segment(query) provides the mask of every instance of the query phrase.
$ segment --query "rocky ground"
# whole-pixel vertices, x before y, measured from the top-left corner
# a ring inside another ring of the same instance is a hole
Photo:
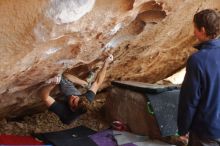
[[[16,120],[12,120],[2,119],[0,122],[0,133],[3,134],[7,134],[26,135],[30,135],[31,133],[46,132],[57,131],[65,129],[67,129],[81,125],[84,125],[94,130],[100,130],[105,129],[109,127],[109,125],[104,119],[104,107],[103,107],[105,100],[105,93],[101,93],[97,95],[96,99],[91,105],[89,108],[88,112],[80,117],[80,118],[69,125],[65,125],[61,123],[61,122],[55,114],[47,110],[45,112],[37,114],[30,116],[23,117],[22,119]]]

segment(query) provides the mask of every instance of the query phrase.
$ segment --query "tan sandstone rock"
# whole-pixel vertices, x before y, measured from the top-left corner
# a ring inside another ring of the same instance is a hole
[[[194,13],[198,10],[206,8],[220,8],[219,0],[124,0],[31,0],[8,0],[6,1],[0,1],[0,48],[1,52],[0,63],[0,117],[14,117],[25,114],[29,114],[34,111],[43,109],[38,96],[37,91],[42,82],[54,75],[63,72],[69,68],[73,68],[73,72],[77,72],[76,67],[83,69],[78,74],[86,72],[83,68],[88,68],[97,65],[96,60],[103,51],[109,50],[114,54],[115,60],[108,70],[106,81],[117,79],[125,79],[147,82],[155,82],[167,77],[183,67],[187,58],[194,50],[191,46],[195,41],[192,31],[192,18]],[[104,84],[103,87],[108,86],[108,84]]]

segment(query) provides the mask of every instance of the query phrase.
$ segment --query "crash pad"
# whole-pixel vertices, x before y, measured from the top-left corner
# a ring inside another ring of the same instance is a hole
[[[122,145],[136,142],[142,142],[147,141],[150,139],[146,136],[139,135],[125,131],[118,131],[114,130],[113,133],[114,136],[116,140],[118,145]]]
[[[109,129],[101,131],[89,136],[98,146],[118,146],[116,141],[115,140],[113,135],[113,131]]]
[[[151,139],[147,136],[143,135],[139,135],[132,133],[124,131],[113,131],[113,134],[117,142],[118,146],[171,146],[171,145],[158,140],[153,140]]]
[[[165,85],[153,84],[140,82],[130,81],[112,81],[111,84],[118,87],[123,88],[129,89],[134,91],[148,93],[159,93],[172,90],[177,89],[180,87],[177,85]]]
[[[51,144],[57,146],[62,146],[60,145],[67,146],[97,146],[95,142],[93,142],[93,140],[88,137],[88,136],[96,133],[97,132],[84,126],[80,126],[78,127],[77,127],[61,131],[45,133],[40,133],[34,134],[32,135],[43,141],[47,144]]]
[[[177,116],[178,106],[179,96],[180,90],[171,90],[173,91],[168,91],[157,94],[151,94],[147,93],[146,96],[149,101],[151,106],[160,130],[161,136],[165,137],[166,136],[171,136],[176,134],[177,132]]]
[[[44,143],[30,136],[23,136],[11,135],[7,135],[3,134],[1,135],[0,136],[0,145],[43,145]]]

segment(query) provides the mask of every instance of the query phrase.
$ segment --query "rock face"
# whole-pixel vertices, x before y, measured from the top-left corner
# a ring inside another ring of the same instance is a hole
[[[0,46],[1,52],[0,63],[0,117],[15,117],[20,115],[29,113],[39,106],[39,100],[37,95],[37,91],[42,82],[54,75],[62,72],[69,68],[72,68],[73,73],[82,73],[87,71],[82,68],[89,68],[97,65],[97,59],[103,51],[109,51],[113,53],[115,57],[114,63],[110,66],[106,80],[107,81],[115,79],[132,80],[150,82],[155,82],[168,76],[183,67],[187,58],[194,50],[190,46],[195,42],[192,31],[192,16],[198,10],[206,8],[220,8],[219,0],[157,0],[56,0],[19,0],[19,2],[12,0],[0,1]]]
[[[127,125],[131,131],[137,134],[144,135],[148,135],[150,129],[148,125],[148,118],[149,116],[146,111],[147,103],[146,99],[143,94],[125,89],[123,89],[118,87],[114,87],[109,90],[109,94],[108,98],[106,98],[105,108],[106,114],[106,118],[110,123],[114,121],[120,121]],[[151,119],[150,122],[152,121]],[[155,125],[154,123],[153,126]]]

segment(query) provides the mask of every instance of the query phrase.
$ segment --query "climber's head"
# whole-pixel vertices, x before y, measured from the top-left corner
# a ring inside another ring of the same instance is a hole
[[[76,96],[72,95],[73,96],[69,96],[69,103],[70,109],[74,112],[78,110],[82,111],[82,112],[87,110],[87,105],[86,107],[87,100],[83,97]]]
[[[193,19],[194,25],[194,33],[197,38],[200,42],[203,42],[212,39],[214,39],[220,35],[220,13],[214,10],[210,9],[205,9],[195,14]]]

